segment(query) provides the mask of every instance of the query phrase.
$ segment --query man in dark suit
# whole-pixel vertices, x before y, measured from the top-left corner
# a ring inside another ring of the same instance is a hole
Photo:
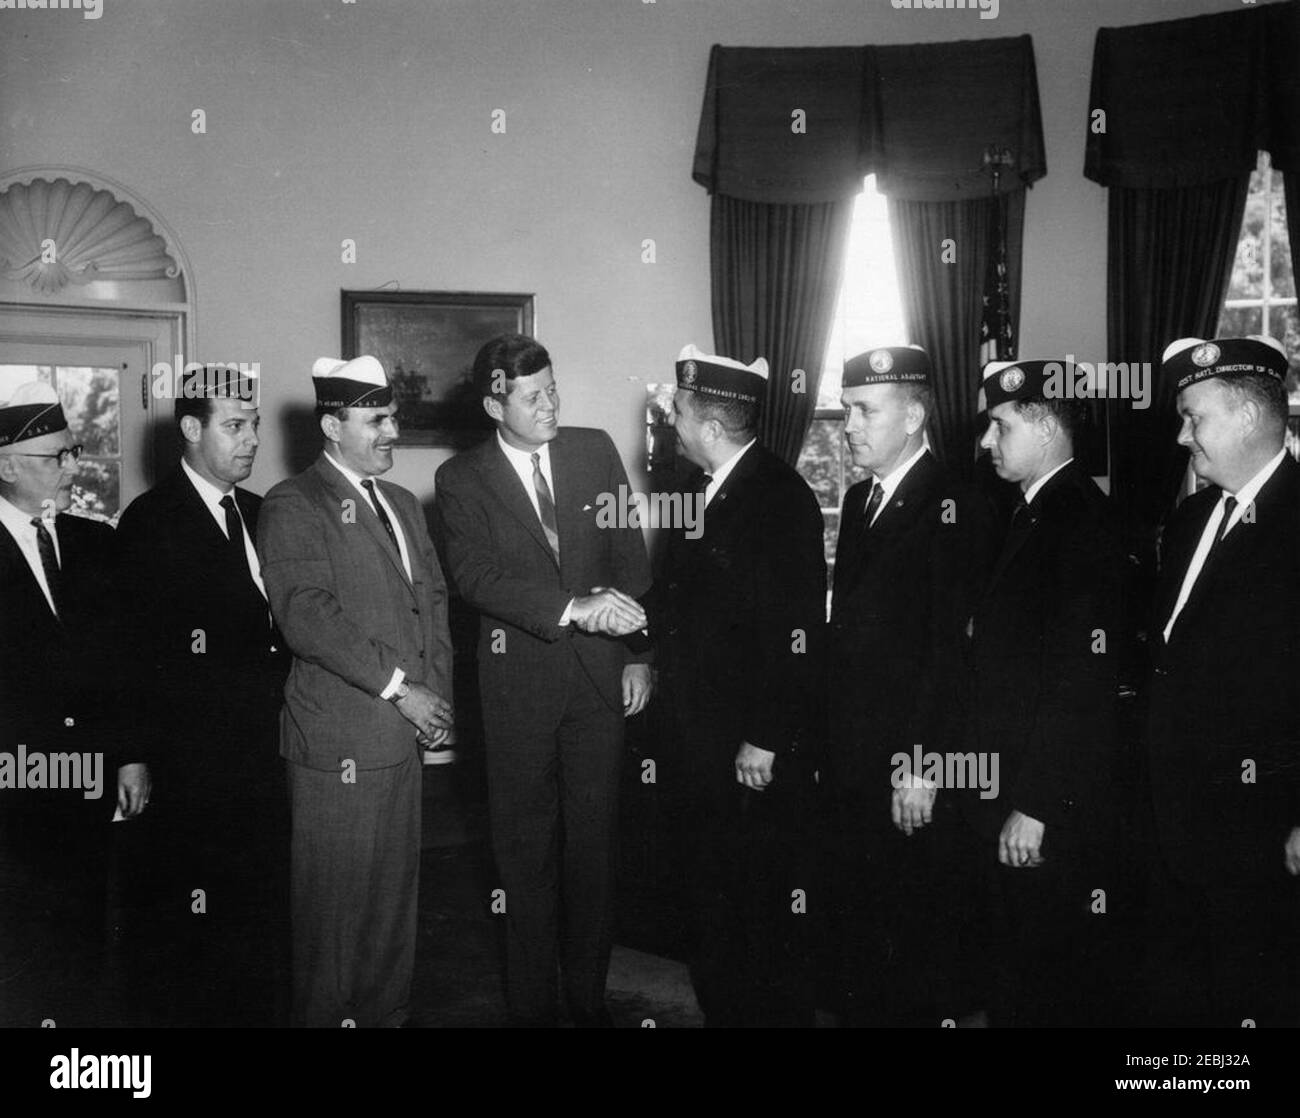
[[[88,994],[102,977],[95,965],[102,942],[109,822],[117,806],[127,818],[138,816],[150,798],[149,774],[138,742],[124,741],[112,715],[117,706],[119,644],[113,623],[119,615],[114,591],[115,539],[108,525],[68,514],[79,453],[53,387],[34,382],[20,386],[0,411],[0,687],[0,747],[5,753],[0,783],[0,878],[4,957],[17,967],[24,983],[50,999],[41,1005],[24,1007],[23,1025],[48,1017],[61,1024],[87,1019]],[[77,976],[79,998],[65,1004],[55,1000],[70,971]],[[77,967],[92,962],[84,975]]]
[[[692,891],[695,921],[692,979],[707,1025],[810,1025],[813,1007],[808,922],[818,900],[810,863],[826,601],[823,520],[814,495],[796,471],[756,442],[756,424],[768,370],[763,358],[748,366],[727,358],[706,356],[688,345],[677,361],[674,425],[683,454],[700,468],[692,478],[681,523],[673,526],[653,594],[651,625],[661,670],[662,697],[672,728],[657,772],[678,805],[683,868]]]
[[[1156,841],[1147,938],[1154,1013],[1158,1023],[1226,1027],[1300,1024],[1300,995],[1296,946],[1300,936],[1300,706],[1295,670],[1300,662],[1300,468],[1285,452],[1287,357],[1275,339],[1257,337],[1176,341],[1165,351],[1161,373],[1176,380],[1182,425],[1177,441],[1191,452],[1191,467],[1207,487],[1184,501],[1165,527],[1151,635],[1154,662],[1148,697],[1149,777]]]
[[[1004,1002],[993,1006],[997,1023],[1024,1025],[1093,1023],[1101,1009],[1095,1002],[1110,939],[1105,897],[1113,890],[1113,839],[1116,811],[1119,670],[1127,640],[1124,618],[1126,568],[1105,497],[1073,458],[1073,439],[1083,420],[1082,402],[1055,391],[1062,382],[1074,383],[1071,367],[1061,361],[990,362],[983,372],[990,424],[982,443],[1000,477],[1018,484],[1024,493],[972,623],[972,750],[995,776],[994,797],[965,792],[960,796],[990,879],[993,927],[1005,981]]]
[[[251,473],[258,446],[258,378],[214,366],[192,370],[181,383],[173,408],[182,444],[182,460],[159,484],[132,502],[119,522],[121,589],[133,619],[130,655],[135,684],[129,705],[135,740],[146,741],[155,763],[150,872],[160,893],[151,938],[171,965],[159,967],[156,955],[146,964],[166,981],[159,1002],[186,1024],[275,1024],[278,986],[287,979],[288,929],[287,897],[288,805],[276,744],[288,654],[271,620],[254,543],[261,498],[238,486]],[[204,890],[203,908],[195,911],[194,889]]]
[[[829,734],[826,771],[834,894],[831,954],[843,1024],[935,1025],[978,1007],[959,985],[956,963],[959,893],[972,874],[959,857],[971,844],[958,841],[954,800],[910,764],[916,746],[926,754],[947,755],[964,749],[965,711],[954,687],[965,671],[966,627],[988,571],[992,533],[991,512],[985,499],[953,481],[929,450],[924,431],[933,409],[930,360],[920,347],[880,347],[850,359],[843,369],[845,435],[854,464],[872,473],[846,493],[836,554],[828,659]]]
[[[406,489],[374,479],[391,468],[398,429],[391,387],[377,359],[360,357],[346,363],[323,358],[314,364],[313,381],[325,449],[313,467],[271,489],[262,506],[257,545],[272,612],[294,656],[281,719],[281,754],[286,757],[292,816],[291,875],[294,1011],[297,1023],[314,1027],[399,1026],[407,1022],[415,947],[420,845],[421,735],[441,744],[452,728],[452,660],[445,584],[418,500]]]
[[[603,997],[611,945],[615,824],[625,718],[643,710],[650,693],[649,653],[634,653],[617,638],[644,629],[647,617],[635,599],[649,590],[650,572],[643,537],[633,517],[608,518],[611,501],[623,506],[628,477],[610,437],[599,430],[558,427],[559,398],[548,352],[532,338],[506,334],[484,344],[473,363],[474,385],[497,432],[483,444],[448,461],[437,471],[435,515],[437,534],[456,590],[481,616],[479,663],[493,848],[505,893],[508,1008],[515,1023],[545,1025],[557,1020],[557,954],[569,1016],[577,1025],[609,1025]]]

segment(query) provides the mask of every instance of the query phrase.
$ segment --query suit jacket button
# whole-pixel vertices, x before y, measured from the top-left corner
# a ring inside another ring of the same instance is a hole
[[[418,654],[419,658],[423,659],[425,657],[425,653],[421,650]]]
[[[75,726],[75,719],[71,717],[65,717],[63,721],[65,727],[71,728]]]
[[[420,611],[418,608],[412,607],[411,612],[415,615],[419,615]]]
[[[278,652],[278,647],[274,645],[271,645],[269,650],[272,654]]]

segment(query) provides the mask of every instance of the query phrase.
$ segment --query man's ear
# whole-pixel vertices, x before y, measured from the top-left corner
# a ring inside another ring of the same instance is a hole
[[[1258,402],[1249,396],[1245,396],[1238,406],[1240,430],[1243,436],[1251,435],[1258,430],[1263,414]]]
[[[483,408],[486,414],[495,422],[502,422],[504,418],[504,405],[501,399],[494,395],[482,397]]]
[[[924,407],[917,400],[912,400],[907,403],[906,414],[906,430],[909,437],[924,429],[926,418]]]
[[[1060,430],[1060,422],[1057,416],[1048,409],[1043,408],[1035,420],[1035,425],[1038,429],[1042,444],[1046,445],[1052,441]]]
[[[179,425],[183,440],[191,444],[196,444],[201,440],[202,422],[195,416],[188,415],[181,418]]]
[[[319,426],[328,441],[335,442],[339,441],[339,421],[337,416],[331,413],[324,413],[319,418]]]
[[[4,454],[0,456],[0,481],[11,484],[17,480],[16,463],[12,455]]]

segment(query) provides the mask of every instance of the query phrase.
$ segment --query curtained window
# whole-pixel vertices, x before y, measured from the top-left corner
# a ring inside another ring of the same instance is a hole
[[[713,194],[711,229],[714,341],[718,351],[747,362],[764,355],[772,369],[759,435],[767,447],[795,463],[814,414],[851,222],[852,200],[872,171],[887,196],[908,336],[929,351],[936,366],[935,450],[959,474],[971,469],[985,291],[997,250],[991,231],[1006,229],[1008,315],[1014,322],[1019,286],[1019,239],[1024,189],[1046,171],[1032,40],[1021,38],[883,47],[712,49],[692,175]],[[990,150],[1000,154],[996,180],[985,157]]]
[[[796,465],[817,496],[825,523],[825,547],[828,566],[833,566],[841,506],[846,489],[866,474],[853,464],[843,437],[843,415],[840,399],[843,364],[849,358],[874,346],[900,344],[907,341],[886,199],[876,188],[875,176],[867,176],[862,193],[855,198],[839,295],[823,362],[815,410]]]

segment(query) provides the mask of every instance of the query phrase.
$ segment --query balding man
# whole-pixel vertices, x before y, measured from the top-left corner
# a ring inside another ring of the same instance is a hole
[[[1225,1027],[1300,1023],[1296,951],[1300,910],[1300,639],[1300,468],[1283,450],[1288,409],[1286,352],[1271,338],[1181,339],[1166,349],[1161,374],[1176,380],[1181,428],[1178,438],[1204,488],[1183,502],[1164,530],[1152,633],[1154,669],[1150,682],[1148,736],[1156,863],[1149,903],[1149,957],[1155,1012],[1160,1022]]]

